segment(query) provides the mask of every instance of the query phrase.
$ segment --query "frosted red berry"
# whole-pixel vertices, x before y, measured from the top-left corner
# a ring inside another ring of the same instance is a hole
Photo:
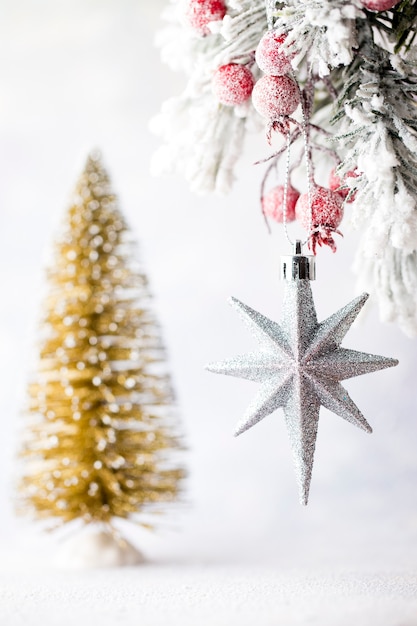
[[[198,34],[202,36],[210,34],[208,24],[213,21],[217,21],[223,19],[227,11],[225,3],[223,0],[185,0],[183,12],[183,21]]]
[[[364,7],[369,10],[377,12],[389,10],[398,4],[399,4],[400,0],[361,0]]]
[[[212,83],[212,89],[215,96],[222,104],[231,105],[238,105],[243,103],[250,98],[254,85],[254,79],[250,70],[245,66],[239,64],[232,63],[221,66],[217,69],[213,76]]]
[[[270,75],[279,76],[285,75],[291,68],[290,58],[287,55],[282,49],[282,45],[286,38],[286,34],[277,34],[275,31],[271,30],[265,33],[258,44],[255,55],[256,62],[259,68],[265,73]]]
[[[344,185],[347,178],[355,178],[359,175],[357,172],[352,170],[347,172],[343,181],[338,175],[335,168],[333,168],[330,173],[329,178],[328,185],[331,190],[337,192],[344,200],[349,196],[350,190],[348,187],[340,188]],[[355,193],[349,198],[348,202],[352,202],[355,198]]]
[[[264,214],[279,223],[284,221],[284,185],[279,185],[274,187],[263,196],[262,201],[262,206]],[[286,222],[290,222],[295,220],[295,206],[300,195],[299,191],[290,185],[288,185],[286,203]]]
[[[302,194],[298,199],[295,210],[296,218],[307,231],[312,227],[309,244],[315,254],[316,245],[327,245],[335,252],[336,246],[332,234],[336,232],[340,234],[337,229],[341,222],[343,217],[343,200],[338,193],[329,189],[319,186],[315,186],[311,192],[311,207],[310,205],[308,193]]]
[[[277,119],[281,116],[290,115],[295,111],[300,101],[300,94],[299,89],[295,81],[291,78],[287,76],[269,76],[267,75],[260,78],[256,83],[253,90],[252,97],[253,105],[260,115],[272,121]]]
[[[338,227],[343,217],[343,203],[340,195],[336,192],[320,186],[314,186],[311,192],[311,209],[309,205],[309,198],[308,193],[302,194],[299,198],[296,205],[296,217],[303,227],[308,229],[311,221],[313,228],[320,226],[328,226],[334,229]]]

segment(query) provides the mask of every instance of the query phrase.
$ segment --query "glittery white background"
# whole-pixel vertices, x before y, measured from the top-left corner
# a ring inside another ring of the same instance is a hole
[[[269,152],[261,136],[250,141],[240,164],[241,177],[230,197],[193,197],[181,180],[154,180],[148,174],[150,155],[159,142],[148,133],[147,124],[163,99],[182,90],[183,78],[162,67],[152,41],[163,0],[101,0],[23,1],[2,0],[0,27],[0,283],[1,287],[0,328],[0,473],[1,547],[23,546],[30,552],[38,531],[27,521],[16,521],[13,512],[14,455],[22,422],[19,415],[32,353],[43,276],[42,263],[88,149],[101,147],[123,210],[139,240],[169,352],[188,447],[187,460],[190,473],[185,505],[167,517],[159,534],[132,531],[148,556],[187,562],[234,562],[332,566],[409,567],[417,564],[417,441],[416,342],[403,336],[395,327],[380,324],[373,307],[346,339],[346,347],[398,358],[399,367],[346,382],[347,388],[373,428],[371,437],[322,409],[309,507],[299,506],[289,444],[282,416],[279,412],[236,440],[232,431],[254,393],[253,383],[214,376],[202,369],[205,363],[256,347],[225,300],[232,294],[271,318],[279,319],[282,290],[279,280],[279,253],[289,251],[277,229],[268,236],[258,209],[258,187],[263,169],[250,164]],[[313,287],[319,319],[325,318],[356,295],[351,267],[356,239],[346,220],[336,256],[325,250],[318,254],[318,279]],[[42,546],[51,546],[54,540],[49,536]]]

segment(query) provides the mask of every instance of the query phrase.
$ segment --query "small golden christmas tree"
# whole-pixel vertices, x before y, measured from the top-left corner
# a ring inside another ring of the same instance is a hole
[[[56,518],[64,522],[80,519],[87,523],[105,522],[154,509],[151,505],[175,499],[184,472],[170,457],[180,447],[170,409],[173,399],[169,378],[164,369],[164,354],[156,321],[149,308],[149,295],[146,278],[134,263],[128,229],[109,187],[109,179],[97,155],[91,155],[77,185],[74,201],[67,214],[62,235],[55,245],[54,263],[48,271],[50,289],[46,299],[38,370],[29,386],[29,416],[22,453],[26,473],[21,482],[22,504],[40,518]]]

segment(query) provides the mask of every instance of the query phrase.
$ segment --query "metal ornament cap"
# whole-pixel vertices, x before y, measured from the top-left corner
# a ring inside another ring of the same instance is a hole
[[[302,254],[302,246],[301,241],[297,240],[294,245],[294,255],[281,256],[281,279],[290,281],[299,280],[315,280],[316,276],[315,256]]]

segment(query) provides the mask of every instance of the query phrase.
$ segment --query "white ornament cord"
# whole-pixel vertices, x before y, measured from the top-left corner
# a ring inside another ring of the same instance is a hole
[[[283,207],[283,224],[285,236],[288,242],[292,245],[294,244],[290,237],[288,232],[287,221],[287,206],[288,190],[289,182],[290,160],[291,144],[290,131],[288,131],[286,138],[286,154],[285,177],[284,184]]]
[[[310,156],[310,147],[308,135],[306,127],[307,127],[307,123],[304,108],[304,104],[302,95],[300,89],[300,94],[302,117],[302,132],[304,143],[304,154],[306,170],[307,182],[308,205],[309,209],[309,221],[307,238],[304,243],[307,243],[313,233],[313,219],[312,198],[311,179]]]
[[[307,124],[302,93],[297,80],[293,72],[291,72],[291,77],[297,85],[300,94],[300,98],[302,115],[302,128],[301,130],[304,142],[304,153],[307,181],[307,187],[309,214],[309,222],[306,240],[301,242],[301,247],[307,244],[313,232],[313,219],[312,202],[311,179],[311,172],[309,155],[310,153],[310,148],[307,130]],[[283,225],[286,238],[290,245],[294,247],[295,243],[289,236],[287,222],[287,206],[290,166],[291,136],[289,130],[286,137],[286,163],[284,189],[283,204]],[[272,30],[274,26],[274,20],[275,0],[265,0],[266,14],[267,18],[268,30]]]
[[[306,129],[307,124],[303,100],[300,88],[296,80],[294,75],[291,76],[296,83],[300,92],[300,96],[302,116],[302,133],[304,144],[304,155],[307,180],[307,187],[309,214],[309,221],[307,235],[306,239],[300,243],[302,247],[307,244],[313,232],[313,220],[312,199],[311,178],[310,157],[309,159],[310,148],[307,130]],[[283,203],[283,225],[286,238],[290,245],[294,246],[295,242],[289,236],[287,225],[287,204],[290,168],[290,159],[291,137],[290,131],[288,131],[286,138],[286,156],[285,177]]]

